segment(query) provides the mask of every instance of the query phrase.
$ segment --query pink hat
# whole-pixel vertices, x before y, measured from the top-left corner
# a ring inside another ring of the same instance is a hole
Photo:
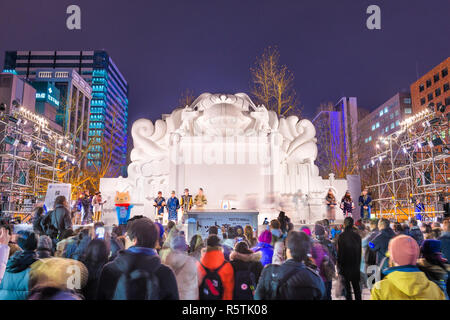
[[[259,242],[261,242],[265,243],[270,244],[272,240],[272,233],[270,231],[266,230],[260,234],[259,239],[258,237]]]
[[[419,257],[420,250],[418,245],[416,241],[412,237],[404,235],[400,235],[392,239],[389,243],[389,249],[390,257],[396,264],[400,266],[407,265],[416,265],[417,260]]]

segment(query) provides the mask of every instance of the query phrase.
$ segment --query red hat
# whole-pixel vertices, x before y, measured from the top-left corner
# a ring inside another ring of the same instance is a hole
[[[394,263],[400,266],[407,265],[416,265],[417,260],[419,257],[420,250],[418,245],[416,241],[412,237],[404,235],[400,235],[392,239],[389,243],[389,251],[390,257]]]

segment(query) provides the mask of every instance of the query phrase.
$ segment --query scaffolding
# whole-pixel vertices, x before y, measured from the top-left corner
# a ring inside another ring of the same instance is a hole
[[[73,154],[73,145],[68,143],[68,140],[54,129],[49,128],[49,121],[24,107],[20,107],[13,113],[0,115],[0,191],[2,203],[0,216],[11,219],[20,217],[22,221],[29,219],[37,203],[44,200],[46,190],[49,183],[59,183],[58,174],[61,170],[61,161],[75,166],[77,160]]]
[[[415,200],[419,199],[425,206],[424,219],[429,220],[444,213],[444,203],[448,202],[449,177],[448,166],[449,150],[448,146],[449,126],[449,117],[443,114],[439,114],[431,109],[427,109],[401,122],[400,130],[378,139],[376,146],[377,154],[371,158],[370,166],[376,166],[377,183],[369,187],[374,196],[374,209],[378,216],[396,220],[406,220],[414,216]]]

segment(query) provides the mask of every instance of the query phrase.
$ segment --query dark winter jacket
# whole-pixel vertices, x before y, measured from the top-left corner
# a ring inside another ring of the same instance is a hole
[[[369,242],[369,249],[377,253],[376,261],[377,265],[381,265],[380,264],[385,257],[386,253],[388,249],[389,242],[392,238],[396,236],[395,232],[389,227],[387,228],[382,230],[377,234],[373,240]]]
[[[129,249],[120,251],[115,260],[105,265],[101,273],[99,283],[97,295],[97,299],[102,300],[111,300],[113,299],[120,276],[125,273],[129,273],[134,270],[140,269],[155,274],[159,282],[159,300],[178,300],[179,298],[178,290],[175,276],[173,272],[169,267],[162,264],[160,258],[157,254],[153,255],[148,255],[144,253],[136,253]]]
[[[449,261],[450,261],[450,232],[444,232],[440,238],[439,239],[441,242],[441,248],[442,256]]]
[[[19,251],[10,257],[6,267],[6,271],[0,284],[0,300],[26,300],[29,292],[29,278],[30,266],[37,260],[35,251]]]
[[[295,261],[290,259],[281,265],[270,264],[263,269],[255,294],[255,300],[323,300],[325,297],[325,287],[323,281],[318,273],[313,269],[306,267],[304,263]]]
[[[261,252],[249,254],[244,254],[233,251],[230,255],[231,264],[233,268],[235,276],[236,281],[236,274],[241,271],[249,270],[250,272],[254,274],[255,278],[255,285],[257,285],[259,279],[262,271],[263,270],[263,266],[260,261],[261,257]]]
[[[424,272],[429,280],[437,284],[444,293],[448,300],[447,291],[447,287],[448,279],[450,271],[450,265],[445,263],[442,264],[442,266],[434,264],[432,264],[424,258],[420,258],[417,263],[417,267],[423,272]]]
[[[65,230],[70,229],[72,228],[72,224],[70,211],[63,205],[61,204],[57,204],[59,205],[56,205],[53,211],[51,218],[51,224],[61,233]]]
[[[342,275],[348,279],[359,279],[360,275],[360,270],[362,250],[362,241],[360,236],[352,228],[348,228],[343,231],[339,236],[337,242],[337,251],[338,255],[337,262],[338,273]]]
[[[423,233],[422,232],[418,226],[414,226],[410,228],[409,233],[410,236],[415,239],[419,246],[421,245],[424,239]]]

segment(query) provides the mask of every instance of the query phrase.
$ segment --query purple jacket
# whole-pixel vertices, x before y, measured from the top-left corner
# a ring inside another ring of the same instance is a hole
[[[325,277],[323,275],[323,270],[321,270],[321,267],[324,257],[328,255],[326,249],[318,242],[314,242],[311,249],[311,255],[315,262],[317,267],[318,267],[319,273],[323,281],[325,282],[327,281]]]

